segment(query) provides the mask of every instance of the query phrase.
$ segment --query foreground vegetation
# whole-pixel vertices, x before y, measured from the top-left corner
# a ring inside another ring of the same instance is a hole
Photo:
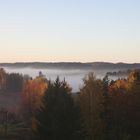
[[[72,95],[72,90],[65,80],[61,81],[57,78],[54,82],[47,80],[41,72],[34,80],[28,76],[23,76],[19,74],[7,74],[2,68],[0,71],[0,94],[4,94],[8,92],[12,94],[14,92],[20,95],[16,95],[20,97],[20,101],[17,105],[18,109],[14,110],[8,108],[1,108],[0,113],[0,139],[5,140],[140,140],[140,133],[139,135],[140,126],[140,71],[138,70],[131,72],[127,79],[119,79],[115,81],[110,81],[107,76],[103,79],[96,79],[95,75],[91,73],[86,76],[83,81],[83,85],[79,93]]]

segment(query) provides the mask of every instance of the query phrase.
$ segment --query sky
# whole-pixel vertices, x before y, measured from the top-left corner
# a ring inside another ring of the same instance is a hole
[[[97,61],[112,62],[117,63],[115,62],[140,63],[140,0],[0,0],[0,62],[70,62],[90,62]]]

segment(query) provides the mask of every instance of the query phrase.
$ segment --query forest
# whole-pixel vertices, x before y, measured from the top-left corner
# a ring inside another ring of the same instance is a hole
[[[83,80],[83,84],[78,93],[73,94],[72,89],[65,79],[61,81],[58,76],[54,82],[48,79],[40,72],[36,78],[33,78],[27,75],[22,75],[18,73],[7,73],[2,67],[0,70],[0,98],[4,96],[10,100],[5,103],[5,108],[1,98],[0,103],[0,140],[140,140],[140,74],[140,70],[134,70],[130,72],[128,78],[114,80],[110,80],[107,75],[102,79],[98,79],[94,73],[92,72],[85,76]],[[11,106],[10,101],[12,96],[15,98],[17,96],[19,97],[18,102],[15,101],[16,106]]]

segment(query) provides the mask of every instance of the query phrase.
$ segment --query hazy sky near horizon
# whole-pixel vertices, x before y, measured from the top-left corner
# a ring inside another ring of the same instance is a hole
[[[54,61],[52,62],[65,61],[76,61],[85,62],[98,61],[121,62],[140,62],[140,0],[0,0],[0,62],[40,61],[44,62]]]

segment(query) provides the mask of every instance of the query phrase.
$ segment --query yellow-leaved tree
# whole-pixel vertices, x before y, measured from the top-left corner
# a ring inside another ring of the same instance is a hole
[[[87,132],[87,139],[90,140],[98,140],[102,139],[103,135],[102,136],[104,129],[104,123],[101,117],[101,113],[103,112],[103,99],[104,101],[103,94],[103,88],[102,81],[98,79],[96,79],[95,75],[94,77],[94,73],[89,73],[89,74],[84,80],[84,84],[82,88],[81,87],[80,96],[80,103],[82,115],[85,123],[85,127]]]

